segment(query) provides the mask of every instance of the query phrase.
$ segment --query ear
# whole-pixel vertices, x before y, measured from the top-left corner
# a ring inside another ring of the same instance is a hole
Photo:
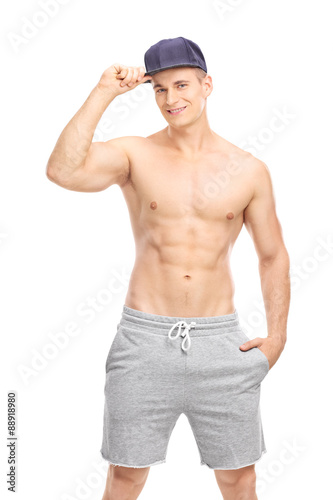
[[[211,93],[213,90],[213,85],[212,78],[210,75],[206,75],[204,79],[203,84],[205,91],[206,97],[208,97]]]

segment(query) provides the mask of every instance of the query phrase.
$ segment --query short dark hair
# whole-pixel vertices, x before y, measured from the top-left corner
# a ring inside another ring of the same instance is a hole
[[[203,69],[196,67],[198,68],[194,68],[198,79],[200,83],[201,83],[203,79],[204,79],[207,74]]]

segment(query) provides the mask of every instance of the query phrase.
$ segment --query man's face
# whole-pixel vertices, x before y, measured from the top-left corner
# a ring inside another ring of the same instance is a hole
[[[182,127],[191,123],[198,119],[202,113],[206,103],[206,97],[211,93],[212,89],[211,77],[207,75],[203,80],[199,81],[195,69],[190,67],[181,67],[162,71],[152,76],[152,84],[155,94],[156,101],[164,117],[170,125],[177,127]]]

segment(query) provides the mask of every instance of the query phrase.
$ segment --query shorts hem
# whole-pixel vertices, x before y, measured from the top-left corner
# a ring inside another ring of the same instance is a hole
[[[131,465],[123,463],[118,462],[116,463],[112,461],[108,458],[100,451],[100,453],[103,459],[107,461],[110,465],[117,466],[129,467],[136,468],[141,468],[148,467],[166,462],[166,460],[165,458],[161,460],[145,465]]]
[[[211,466],[202,460],[201,461],[200,465],[206,465],[208,468],[216,470],[234,470],[242,468],[247,466],[252,465],[258,462],[267,451],[268,450],[264,449],[259,457],[255,460],[249,463],[235,467],[225,467]]]

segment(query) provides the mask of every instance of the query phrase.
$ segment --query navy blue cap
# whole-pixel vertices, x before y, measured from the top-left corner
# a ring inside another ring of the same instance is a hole
[[[207,73],[207,68],[204,56],[199,46],[194,42],[183,37],[164,39],[151,46],[145,53],[144,58],[146,72],[144,76],[151,75],[167,69],[182,67],[196,67],[200,68]],[[151,82],[151,80],[147,80],[145,83]]]

